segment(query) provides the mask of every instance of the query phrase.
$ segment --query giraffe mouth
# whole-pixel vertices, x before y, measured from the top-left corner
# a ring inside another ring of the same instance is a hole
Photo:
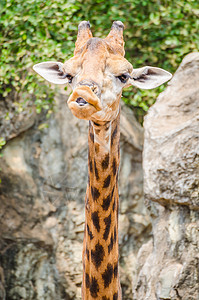
[[[102,107],[100,99],[93,92],[88,86],[80,86],[82,87],[77,87],[70,96],[68,100],[68,104],[69,108],[75,116],[81,119],[85,119],[89,120],[93,114],[97,112],[102,110]]]
[[[82,98],[83,97],[78,97],[75,102],[80,106],[84,106],[89,103]]]
[[[87,105],[92,106],[98,111],[102,109],[102,107],[100,101],[100,100],[96,94],[94,94],[90,88],[91,87],[86,86],[82,86],[76,88],[71,95],[68,100],[68,104],[69,106],[73,104],[73,103],[77,105],[78,107],[82,107],[86,106],[87,108]]]

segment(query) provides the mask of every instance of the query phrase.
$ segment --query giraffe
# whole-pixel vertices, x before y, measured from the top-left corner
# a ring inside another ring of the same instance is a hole
[[[124,58],[125,53],[124,49],[123,32],[124,26],[121,21],[114,21],[107,37],[103,39],[93,37],[89,21],[82,21],[78,27],[78,33],[75,47],[74,56],[64,63],[48,61],[36,64],[33,69],[48,81],[55,84],[70,84],[73,91],[68,100],[68,105],[71,111],[77,118],[89,120],[88,147],[88,181],[85,200],[85,226],[82,257],[83,265],[82,300],[89,300],[97,299],[106,300],[122,299],[121,289],[118,270],[118,209],[119,205],[118,186],[118,171],[120,159],[120,150],[119,146],[120,134],[120,102],[123,88],[132,85],[144,89],[154,88],[169,80],[172,75],[163,69],[148,66],[136,69]]]

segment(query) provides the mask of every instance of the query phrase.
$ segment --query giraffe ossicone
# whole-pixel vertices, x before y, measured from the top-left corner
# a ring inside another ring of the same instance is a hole
[[[122,22],[118,21],[113,22],[110,32],[106,38],[102,39],[93,37],[91,31],[89,22],[84,21],[79,24],[74,56],[64,63],[50,61],[37,64],[33,67],[35,71],[48,81],[55,84],[70,84],[73,91],[68,100],[68,107],[77,118],[89,120],[89,126],[88,143],[89,147],[88,156],[88,182],[85,201],[85,230],[83,246],[83,268],[82,299],[87,300],[99,299],[110,300],[122,299],[118,270],[118,209],[119,205],[118,186],[118,171],[120,158],[119,147],[120,132],[119,128],[120,116],[120,101],[123,88],[132,85],[142,89],[152,89],[171,79],[172,75],[163,69],[148,66],[136,69],[124,58],[125,53],[124,49],[123,32],[124,26]]]

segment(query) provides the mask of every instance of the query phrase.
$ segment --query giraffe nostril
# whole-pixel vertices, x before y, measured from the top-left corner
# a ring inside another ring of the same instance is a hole
[[[82,80],[77,84],[80,86],[88,86],[94,94],[95,94],[99,97],[101,93],[101,90],[99,86],[95,81],[89,80]]]
[[[91,87],[91,90],[96,94],[98,94],[98,87],[94,85],[94,86]]]
[[[78,97],[76,100],[76,104],[77,103],[81,106],[83,106],[88,103],[88,102],[83,99],[82,97]]]

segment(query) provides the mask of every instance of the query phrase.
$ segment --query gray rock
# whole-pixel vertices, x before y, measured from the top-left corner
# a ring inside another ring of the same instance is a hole
[[[194,209],[199,209],[199,115],[199,81],[198,77],[199,71],[199,53],[192,53],[185,57],[185,58],[169,84],[168,88],[159,96],[157,101],[154,106],[150,109],[145,119],[145,147],[143,157],[145,180],[145,191],[146,199],[156,201],[164,205],[177,203],[182,205],[186,205]]]
[[[17,136],[21,133],[24,132],[33,126],[36,120],[36,111],[34,107],[32,105],[31,101],[26,101],[26,104],[24,104],[24,100],[23,98],[18,101],[15,100],[18,98],[17,93],[15,94],[13,91],[12,95],[5,99],[1,99],[0,102],[0,137],[2,137],[6,139],[4,140],[9,140],[16,137]],[[20,108],[23,107],[23,110]]]
[[[145,135],[143,160],[144,170],[144,188],[146,203],[150,211],[152,223],[153,240],[140,248],[137,258],[136,280],[134,286],[133,299],[151,300],[155,299],[186,300],[199,300],[199,274],[198,270],[199,256],[199,174],[199,53],[191,53],[185,57],[166,90],[158,98],[157,102],[150,109],[144,123]]]

